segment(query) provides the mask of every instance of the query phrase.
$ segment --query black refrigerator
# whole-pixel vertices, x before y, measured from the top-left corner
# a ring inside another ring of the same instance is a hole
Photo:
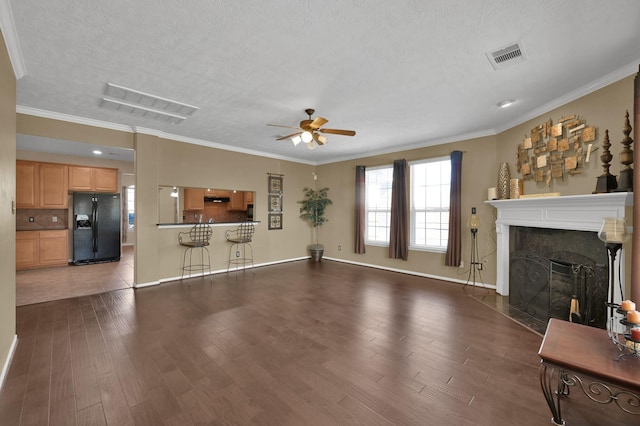
[[[120,260],[121,252],[121,219],[120,193],[90,193],[74,192],[73,197],[73,263],[77,265],[83,264],[116,261]]]

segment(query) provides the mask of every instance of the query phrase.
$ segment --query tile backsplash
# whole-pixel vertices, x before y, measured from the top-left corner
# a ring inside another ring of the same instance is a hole
[[[53,230],[68,229],[68,209],[17,209],[16,216],[16,231],[43,230]],[[30,222],[29,218],[33,218],[33,222]]]

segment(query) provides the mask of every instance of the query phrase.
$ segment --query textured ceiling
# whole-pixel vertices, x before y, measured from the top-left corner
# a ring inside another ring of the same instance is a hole
[[[164,132],[181,137],[317,164],[419,146],[424,146],[500,131],[542,112],[560,100],[634,73],[640,60],[640,2],[636,0],[522,0],[466,1],[434,0],[374,1],[303,0],[206,2],[137,0],[133,1],[9,0],[27,74],[17,82],[18,108],[41,110]],[[108,82],[197,106],[200,110],[180,124],[169,124],[98,107]],[[357,130],[355,137],[329,135],[328,144],[313,151],[276,138],[292,131],[265,125],[269,123],[297,126],[309,106],[330,121],[325,127]],[[485,54],[520,41],[527,60],[495,71]],[[506,109],[497,108],[497,102],[513,98],[516,104]]]

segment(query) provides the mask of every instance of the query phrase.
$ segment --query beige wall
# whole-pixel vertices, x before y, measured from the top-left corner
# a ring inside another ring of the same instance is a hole
[[[115,168],[119,170],[119,174],[126,173],[133,173],[134,169],[134,163],[130,162],[113,160],[109,160],[101,158],[87,157],[73,156],[40,152],[17,150],[16,153],[16,158],[19,160],[34,161],[69,164],[96,167]]]
[[[408,260],[389,259],[387,247],[367,246],[365,254],[354,254],[354,216],[355,194],[354,186],[356,165],[364,165],[368,167],[383,165],[391,165],[395,159],[404,159],[410,161],[448,156],[453,150],[463,151],[462,170],[462,199],[463,227],[472,207],[476,207],[481,219],[481,227],[478,233],[479,256],[489,266],[482,274],[483,282],[491,284],[495,284],[495,251],[494,208],[484,203],[488,187],[495,186],[497,165],[496,154],[496,138],[492,136],[448,144],[330,164],[318,167],[318,187],[330,187],[330,197],[334,203],[327,208],[328,223],[320,229],[320,240],[325,243],[325,256],[369,264],[410,271],[421,274],[466,281],[468,277],[468,265],[470,253],[470,232],[463,232],[462,241],[462,258],[465,264],[462,268],[444,266],[444,253],[410,250]]]
[[[255,192],[254,208],[256,220],[261,222],[256,228],[253,243],[255,263],[265,263],[306,256],[306,246],[311,243],[311,228],[298,217],[299,206],[297,202],[301,197],[303,186],[313,186],[313,166],[182,143],[146,135],[137,135],[136,148],[137,234],[136,252],[137,256],[136,283],[143,284],[181,275],[182,250],[177,243],[178,232],[187,230],[183,228],[161,229],[157,228],[158,185],[172,186],[235,189]],[[267,173],[284,174],[283,219],[283,230],[268,230],[267,215]],[[234,226],[215,225],[211,248],[212,270],[226,270],[229,246],[224,239],[224,232]]]
[[[496,186],[498,163],[505,161],[510,163],[513,177],[519,177],[514,167],[516,147],[531,128],[551,118],[554,122],[566,115],[578,114],[598,129],[596,147],[600,148],[604,129],[609,129],[613,146],[612,172],[618,173],[621,132],[625,109],[632,109],[632,76],[622,80],[534,119],[494,136],[323,165],[317,167],[178,142],[150,135],[114,131],[18,114],[17,126],[20,133],[136,149],[136,283],[140,284],[151,283],[180,275],[181,250],[177,243],[177,234],[181,229],[161,229],[157,228],[158,185],[205,187],[256,191],[255,207],[256,219],[260,220],[254,242],[256,263],[265,263],[307,256],[307,245],[312,241],[312,229],[299,216],[297,202],[304,186],[329,187],[333,204],[326,210],[329,221],[320,231],[320,240],[325,244],[328,257],[398,269],[455,280],[465,281],[468,275],[470,233],[463,233],[462,249],[464,268],[444,267],[444,254],[411,250],[408,262],[388,258],[386,247],[368,246],[366,255],[353,254],[353,235],[354,177],[356,164],[371,166],[391,164],[394,159],[404,158],[410,161],[449,155],[452,150],[463,150],[463,220],[473,206],[478,208],[482,223],[479,233],[479,255],[488,268],[482,272],[482,280],[489,284],[495,284],[495,210],[485,203],[488,187]],[[597,150],[581,175],[569,176],[563,181],[554,181],[552,188],[528,180],[524,187],[524,193],[560,192],[564,195],[591,193],[602,170]],[[267,173],[284,174],[284,230],[271,232],[267,228]],[[225,226],[215,226],[212,244],[213,270],[225,269],[228,250],[224,237]],[[317,172],[318,180],[314,182],[312,172]]]
[[[633,78],[629,77],[499,134],[495,136],[323,165],[317,167],[182,143],[148,135],[102,128],[16,113],[16,83],[3,39],[0,34],[0,204],[0,238],[6,242],[0,246],[0,363],[4,364],[16,331],[15,309],[15,218],[9,206],[15,198],[15,132],[33,135],[137,150],[135,169],[126,171],[135,173],[136,197],[136,260],[135,283],[151,283],[180,275],[182,252],[177,243],[178,229],[161,229],[157,228],[158,185],[212,187],[255,191],[255,218],[261,222],[257,228],[254,245],[256,263],[265,263],[307,256],[307,246],[312,240],[312,228],[299,218],[299,204],[303,186],[329,187],[333,204],[326,210],[329,221],[320,231],[320,238],[326,247],[326,256],[346,260],[465,281],[469,269],[444,266],[444,254],[412,251],[407,262],[388,258],[387,248],[368,246],[366,255],[353,254],[353,236],[354,178],[356,165],[373,166],[391,164],[394,159],[415,160],[449,155],[452,150],[463,150],[463,218],[474,205],[481,215],[482,227],[479,233],[479,255],[488,265],[482,277],[485,282],[495,284],[495,244],[494,209],[484,203],[487,188],[496,185],[498,163],[510,162],[513,177],[517,177],[514,158],[517,145],[532,127],[549,119],[556,121],[562,116],[578,114],[598,129],[596,148],[601,146],[604,129],[609,129],[614,157],[611,170],[618,175],[620,144],[625,109],[633,112]],[[524,193],[560,192],[564,195],[591,193],[602,170],[599,159],[601,148],[594,155],[582,174],[554,182],[551,188],[528,180],[524,186]],[[267,229],[267,173],[284,174],[283,230],[271,231]],[[224,239],[225,226],[215,226],[212,244],[213,269],[225,269],[228,247]],[[463,233],[463,260],[467,263],[469,258],[470,234]],[[35,154],[20,153],[21,158],[39,160]],[[312,171],[318,174],[318,180],[314,181]],[[53,156],[47,156],[45,161],[53,161]],[[630,247],[625,257],[629,259]]]
[[[17,128],[17,132],[30,135],[101,145],[132,149],[134,145],[134,135],[133,133],[68,122],[22,114],[17,114],[16,124]]]
[[[550,192],[559,192],[563,195],[573,195],[590,194],[595,190],[597,179],[603,172],[600,156],[603,152],[602,143],[606,129],[609,129],[610,149],[613,158],[610,164],[610,172],[618,177],[622,166],[620,162],[621,142],[624,137],[623,130],[625,114],[629,110],[631,126],[633,126],[634,75],[632,75],[553,110],[541,116],[510,129],[498,135],[497,154],[498,162],[509,162],[512,177],[523,177],[515,172],[515,155],[517,144],[522,142],[523,136],[535,126],[551,118],[555,122],[563,116],[580,115],[588,125],[597,127],[597,138],[594,147],[599,149],[592,154],[590,163],[585,166],[583,174],[568,176],[563,180],[553,180],[551,187],[529,180],[524,182],[524,194],[538,194]],[[625,275],[624,282],[626,296],[630,296],[631,280],[631,268],[632,242],[624,244]],[[633,226],[632,208],[628,208],[626,215],[628,225]],[[631,149],[637,149],[634,143]]]
[[[483,282],[494,285],[496,278],[496,258],[495,209],[483,202],[487,199],[487,188],[496,186],[498,165],[502,162],[509,162],[512,178],[523,177],[516,172],[515,158],[517,146],[533,127],[551,118],[555,122],[562,117],[576,114],[585,119],[588,125],[597,126],[597,138],[593,148],[599,148],[593,155],[582,174],[566,177],[564,181],[554,181],[551,187],[528,180],[524,185],[524,194],[559,192],[563,195],[590,194],[595,189],[597,176],[603,173],[600,158],[604,129],[609,129],[613,159],[611,163],[611,172],[617,175],[620,169],[619,159],[625,111],[633,112],[633,75],[495,136],[365,158],[357,160],[318,166],[318,187],[330,187],[330,197],[334,203],[326,209],[329,221],[320,231],[320,241],[325,243],[325,255],[330,257],[458,280],[467,280],[470,255],[470,233],[463,232],[462,255],[465,268],[444,267],[444,254],[410,250],[408,261],[389,259],[387,247],[366,246],[366,254],[354,254],[353,226],[355,165],[370,166],[391,165],[395,159],[417,160],[447,155],[454,150],[463,150],[462,192],[462,204],[463,220],[466,220],[471,207],[478,207],[482,226],[478,234],[479,256],[486,264],[486,269],[481,272]],[[627,295],[629,281],[631,244],[625,245]]]
[[[559,192],[563,195],[569,195],[590,194],[595,190],[597,178],[603,173],[600,157],[603,151],[602,145],[605,129],[609,130],[611,146],[610,150],[613,155],[610,171],[613,175],[618,175],[621,168],[620,162],[621,142],[624,136],[622,132],[626,110],[630,111],[632,121],[633,110],[633,75],[621,80],[515,127],[503,132],[497,136],[497,162],[509,162],[512,178],[523,177],[516,173],[515,156],[517,146],[534,126],[541,124],[550,119],[555,123],[563,116],[578,115],[585,120],[587,124],[597,128],[597,138],[593,148],[598,148],[591,157],[591,161],[586,165],[582,174],[567,176],[564,180],[554,180],[551,187],[530,180],[524,181],[524,194],[535,194],[551,192]]]
[[[16,149],[16,81],[2,35],[0,33],[0,207],[0,241],[3,241],[0,245],[0,369],[4,367],[8,359],[10,348],[16,333],[15,238],[15,216],[12,212],[12,204],[15,200],[15,171]]]

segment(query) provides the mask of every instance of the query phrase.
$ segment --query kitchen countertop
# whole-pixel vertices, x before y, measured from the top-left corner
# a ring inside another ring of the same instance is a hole
[[[156,225],[160,228],[179,228],[192,227],[198,223],[160,223]],[[226,222],[202,223],[209,225],[213,227],[217,227],[234,225],[238,225],[242,223],[247,223],[258,224],[262,222],[258,221],[242,221],[240,222]]]
[[[28,228],[16,229],[16,232],[38,231],[53,231],[66,230],[68,229],[65,225],[65,227],[54,228],[50,227],[34,227]]]

